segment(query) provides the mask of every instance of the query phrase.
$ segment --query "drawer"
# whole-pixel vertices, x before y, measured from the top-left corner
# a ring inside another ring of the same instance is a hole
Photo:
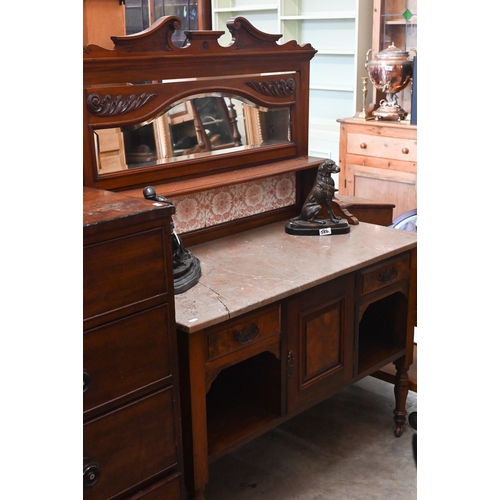
[[[410,257],[408,253],[393,259],[388,260],[380,264],[361,271],[360,276],[360,295],[365,295],[394,283],[409,278]]]
[[[128,498],[128,500],[183,500],[182,475],[178,472],[176,475],[158,483],[153,486],[142,491],[137,492],[134,496]]]
[[[127,306],[167,292],[167,279],[165,263],[166,259],[163,227],[83,247],[83,311],[84,319]]]
[[[84,382],[83,407],[86,411],[122,397],[157,381],[171,377],[172,371],[170,353],[169,326],[169,309],[166,304],[85,332],[83,338]],[[85,389],[85,380],[89,385]]]
[[[101,154],[106,153],[112,151],[118,151],[122,145],[123,142],[122,135],[120,128],[112,128],[110,129],[102,129],[96,132],[99,138],[99,150]]]
[[[168,388],[87,423],[83,427],[83,452],[85,457],[94,464],[94,469],[101,475],[93,486],[83,488],[83,500],[106,500],[131,489],[145,480],[163,472],[169,468],[178,466],[174,419],[173,388]]]
[[[208,361],[233,352],[260,340],[273,336],[279,336],[280,332],[280,309],[279,305],[275,305],[270,308],[265,309],[240,318],[234,322],[229,327],[225,324],[225,328],[211,332],[207,335],[208,343]]]
[[[412,162],[417,162],[417,141],[409,139],[385,136],[380,136],[355,133],[349,133],[347,139],[347,153],[352,154]]]

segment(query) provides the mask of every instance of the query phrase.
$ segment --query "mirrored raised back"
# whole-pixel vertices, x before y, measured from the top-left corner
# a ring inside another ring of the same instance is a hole
[[[184,31],[188,44],[180,48],[172,42],[172,35],[181,25],[174,15],[160,19],[144,32],[124,37],[111,37],[116,47],[111,50],[90,44],[84,50],[84,185],[101,189],[134,189],[138,186],[199,178],[220,172],[241,170],[250,167],[308,156],[309,63],[316,52],[308,43],[300,47],[295,41],[277,44],[281,36],[260,32],[243,17],[231,18],[227,25],[233,37],[229,46],[220,46],[219,39],[225,32],[208,30]]]

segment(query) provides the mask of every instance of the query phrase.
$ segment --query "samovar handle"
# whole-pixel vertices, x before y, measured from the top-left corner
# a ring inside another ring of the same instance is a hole
[[[367,51],[366,56],[365,68],[368,72],[369,55],[371,51],[372,52],[373,49],[371,48]]]

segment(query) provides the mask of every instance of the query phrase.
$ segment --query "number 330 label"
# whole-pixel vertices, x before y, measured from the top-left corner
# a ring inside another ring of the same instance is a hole
[[[331,235],[332,233],[331,228],[326,228],[322,229],[319,229],[319,235],[322,236],[327,235]]]

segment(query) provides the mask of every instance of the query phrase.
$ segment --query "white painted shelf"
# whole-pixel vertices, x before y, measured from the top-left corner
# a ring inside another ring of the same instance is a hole
[[[319,151],[325,152],[327,157],[338,160],[339,125],[337,119],[353,116],[362,109],[362,77],[367,75],[364,66],[367,50],[371,48],[372,32],[373,0],[281,0],[277,3],[263,4],[262,0],[212,0],[213,29],[227,32],[221,39],[221,43],[230,43],[231,37],[227,31],[226,22],[230,17],[241,16],[246,17],[257,29],[269,33],[281,33],[283,36],[278,43],[295,40],[300,44],[310,43],[318,52],[311,62],[310,87],[310,126],[309,145],[310,152]]]

